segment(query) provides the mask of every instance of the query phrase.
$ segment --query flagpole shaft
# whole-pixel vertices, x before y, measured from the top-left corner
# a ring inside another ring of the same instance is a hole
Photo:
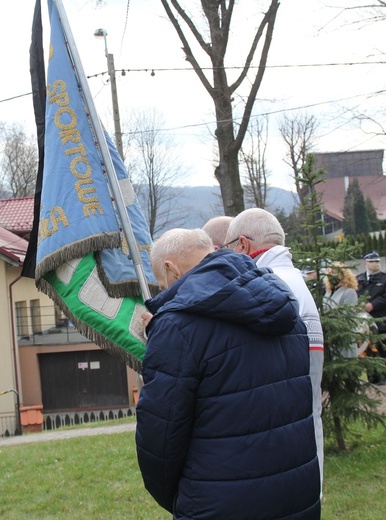
[[[67,40],[78,76],[88,108],[107,173],[109,180],[112,193],[119,217],[121,221],[123,232],[127,241],[131,259],[132,259],[144,301],[151,297],[143,266],[125,204],[108,147],[102,126],[96,110],[88,84],[67,17],[61,0],[54,0],[61,20],[63,31]]]

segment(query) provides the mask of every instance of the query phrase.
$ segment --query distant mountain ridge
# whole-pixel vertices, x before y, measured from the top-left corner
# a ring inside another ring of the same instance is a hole
[[[223,214],[223,208],[220,193],[220,188],[217,186],[196,186],[192,187],[175,187],[170,188],[171,193],[175,192],[175,197],[173,205],[175,209],[173,213],[182,215],[164,227],[163,231],[176,227],[183,227],[188,229],[201,228],[205,223],[209,219]],[[298,203],[298,199],[296,194],[290,191],[281,188],[273,187],[269,187],[267,191],[267,204],[266,209],[274,214],[280,210],[287,215],[291,212]]]

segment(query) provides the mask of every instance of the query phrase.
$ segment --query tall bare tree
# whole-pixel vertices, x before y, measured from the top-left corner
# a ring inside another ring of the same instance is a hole
[[[176,151],[176,146],[172,138],[163,132],[164,120],[162,114],[155,109],[135,113],[132,118],[132,130],[124,135],[124,141],[130,139],[130,146],[128,150],[126,163],[141,206],[144,210],[149,226],[151,237],[157,236],[160,232],[166,230],[172,223],[174,227],[183,226],[187,215],[186,206],[183,212],[180,203],[181,192],[176,185],[182,182],[187,173],[187,169],[182,163]]]
[[[266,162],[266,153],[268,137],[268,116],[264,116],[260,119],[257,119],[251,122],[248,132],[250,138],[249,143],[249,147],[243,146],[241,150],[242,163],[245,167],[244,184],[245,202],[249,205],[265,209],[266,205],[269,172]]]
[[[239,154],[248,126],[253,106],[264,75],[279,3],[279,0],[269,0],[267,9],[254,33],[245,61],[240,73],[234,82],[229,84],[225,60],[229,40],[231,33],[231,23],[236,1],[232,0],[201,0],[194,6],[186,1],[186,9],[191,10],[200,4],[203,14],[197,23],[178,0],[161,0],[167,15],[182,42],[185,58],[192,66],[205,89],[213,100],[216,117],[216,135],[218,146],[218,164],[215,169],[215,175],[220,185],[225,215],[234,216],[244,209],[243,191],[239,171]],[[257,48],[260,43],[261,52],[257,72],[251,84],[239,126],[236,128],[234,123],[232,102],[236,91],[243,83],[251,69]],[[189,42],[190,37],[211,60],[212,80],[208,79],[203,67],[199,62],[198,51],[194,53]],[[234,36],[240,39],[240,32]],[[203,20],[205,26],[200,26]]]
[[[291,117],[285,114],[279,124],[279,130],[284,140],[288,147],[288,151],[284,160],[286,164],[290,166],[293,172],[296,189],[299,199],[300,205],[305,205],[309,189],[307,185],[302,182],[302,169],[305,164],[307,154],[311,152],[315,144],[318,125],[317,119],[313,115],[309,115],[305,113],[296,113]]]
[[[354,15],[350,17],[350,22],[345,22],[358,25],[361,27],[369,24],[377,22],[381,22],[385,20],[386,12],[386,0],[371,0],[362,4],[364,5],[351,5],[344,7],[340,7],[340,13],[334,15],[335,19],[342,16],[343,15],[349,13]]]
[[[0,184],[3,192],[8,193],[12,198],[28,196],[33,194],[35,190],[36,179],[38,167],[38,152],[35,138],[27,135],[20,124],[15,123],[9,127],[3,125],[0,129],[0,136],[2,147],[1,152],[0,175]]]
[[[351,26],[358,30],[377,24],[385,25],[386,19],[386,0],[368,0],[370,1],[357,2],[345,2],[350,5],[337,5],[332,12],[331,20],[326,25],[334,22],[340,27]],[[346,121],[358,123],[360,130],[365,134],[375,137],[386,136],[385,113],[384,107],[385,103],[381,100],[380,106],[375,106],[371,104],[367,108],[363,108],[363,103],[359,104],[353,108],[343,107]],[[368,57],[372,56],[374,58],[378,56],[383,61],[385,54],[384,48],[382,47],[383,39],[380,39],[376,49],[370,49],[366,51]],[[382,89],[371,94],[371,99],[384,96],[385,91]]]

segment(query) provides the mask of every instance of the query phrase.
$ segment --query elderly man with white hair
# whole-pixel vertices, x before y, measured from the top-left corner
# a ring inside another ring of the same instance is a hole
[[[315,426],[315,435],[320,466],[321,479],[323,479],[323,431],[321,415],[322,409],[321,383],[323,370],[324,354],[324,346],[323,333],[319,314],[314,300],[306,284],[300,271],[294,267],[289,249],[285,245],[285,233],[278,219],[266,210],[258,208],[251,208],[242,212],[230,222],[226,239],[226,246],[238,253],[243,253],[250,256],[254,261],[257,267],[269,267],[288,285],[299,304],[299,313],[306,326],[309,339],[310,363],[310,374],[313,390],[313,411]]]
[[[215,251],[212,241],[203,230],[176,229],[167,232],[156,241],[151,252],[152,266],[163,292],[145,303],[153,316],[147,328],[148,340],[147,350],[143,363],[143,385],[137,408],[137,429],[136,436],[138,460],[146,488],[160,505],[172,513],[174,519],[240,520],[279,519],[320,520],[320,476],[315,444],[312,411],[312,390],[308,375],[309,361],[306,329],[299,317],[296,300],[282,281],[268,269],[257,269],[247,256],[237,255],[226,249]]]
[[[210,236],[216,249],[222,248],[225,242],[228,229],[233,217],[227,216],[217,216],[219,217],[214,217],[208,220],[202,229]]]

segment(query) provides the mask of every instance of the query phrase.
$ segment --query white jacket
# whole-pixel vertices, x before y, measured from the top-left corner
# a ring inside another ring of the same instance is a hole
[[[321,483],[323,479],[323,462],[324,458],[323,449],[323,431],[321,415],[322,411],[322,402],[321,383],[323,370],[324,354],[324,350],[323,333],[319,314],[314,300],[306,284],[300,271],[292,264],[292,256],[287,247],[277,245],[265,252],[254,259],[258,267],[268,267],[272,269],[275,274],[285,281],[293,293],[299,304],[299,314],[306,326],[310,345],[310,376],[312,384],[313,394],[313,411],[316,443],[320,469]]]

